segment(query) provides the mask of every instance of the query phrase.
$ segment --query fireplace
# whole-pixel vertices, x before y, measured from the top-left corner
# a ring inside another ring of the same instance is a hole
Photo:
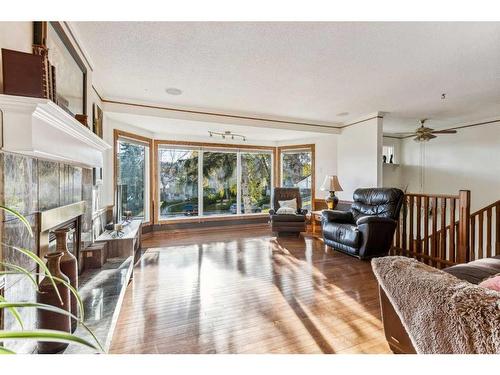
[[[85,202],[82,201],[72,204],[59,207],[39,213],[40,217],[40,229],[39,238],[38,255],[42,258],[48,253],[54,251],[56,244],[54,230],[64,228],[70,229],[67,239],[67,246],[69,251],[77,258],[78,262],[79,272],[81,273],[83,269],[83,262],[81,258],[81,237],[82,217],[85,211]]]

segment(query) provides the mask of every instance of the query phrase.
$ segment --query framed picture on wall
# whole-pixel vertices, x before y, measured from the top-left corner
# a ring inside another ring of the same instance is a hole
[[[93,132],[101,138],[103,137],[103,112],[101,108],[96,104],[94,102],[93,107]]]
[[[33,28],[33,40],[34,48],[38,46],[45,47],[51,67],[51,80],[57,81],[57,88],[53,100],[62,108],[72,115],[87,115],[86,106],[87,101],[86,94],[87,69],[74,47],[60,22],[35,21]]]

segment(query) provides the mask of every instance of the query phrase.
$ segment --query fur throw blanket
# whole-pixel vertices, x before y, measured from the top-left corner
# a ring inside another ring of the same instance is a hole
[[[372,268],[380,285],[387,295],[407,332],[417,352],[423,354],[442,354],[447,353],[464,354],[469,353],[500,354],[500,292],[489,290],[459,279],[451,275],[410,258],[397,256],[372,259]]]

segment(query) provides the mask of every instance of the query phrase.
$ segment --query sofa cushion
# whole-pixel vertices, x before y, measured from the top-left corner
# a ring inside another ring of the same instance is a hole
[[[356,225],[345,223],[327,222],[323,222],[323,234],[325,238],[336,242],[341,243],[353,248],[358,248],[360,241],[360,233]]]
[[[460,264],[446,268],[444,271],[462,280],[465,280],[469,282],[474,284],[478,284],[484,280],[496,274],[500,273],[500,255],[493,257],[489,258],[485,258],[473,261],[464,264]]]
[[[500,292],[500,274],[497,275],[489,278],[483,281],[479,284],[479,286]]]
[[[304,215],[292,214],[276,214],[271,216],[271,220],[274,222],[303,222],[305,221],[305,217]]]
[[[294,199],[286,200],[280,200],[278,201],[280,209],[281,208],[285,207],[292,208],[293,210],[297,210],[297,200],[295,197]]]
[[[277,215],[291,215],[295,214],[296,211],[297,210],[290,207],[280,207],[276,212]]]

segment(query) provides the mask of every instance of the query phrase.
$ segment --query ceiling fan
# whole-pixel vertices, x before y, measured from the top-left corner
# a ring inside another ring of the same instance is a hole
[[[420,142],[428,142],[428,141],[437,137],[435,134],[455,134],[458,132],[455,130],[435,130],[431,128],[425,126],[424,123],[428,120],[423,118],[420,122],[421,126],[416,129],[414,133],[410,133],[410,136],[415,136],[413,141]]]

